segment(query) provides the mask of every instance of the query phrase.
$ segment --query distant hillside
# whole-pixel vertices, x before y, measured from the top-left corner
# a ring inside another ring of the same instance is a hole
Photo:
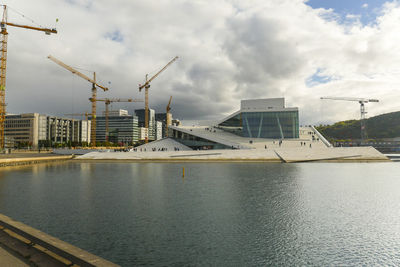
[[[368,136],[368,138],[372,139],[389,138],[400,137],[400,112],[394,112],[390,113],[384,114],[369,118],[366,121],[366,125]],[[324,126],[319,126],[315,128],[319,131],[328,139],[342,140],[347,139],[360,139],[360,120],[350,120],[338,122],[332,125]]]

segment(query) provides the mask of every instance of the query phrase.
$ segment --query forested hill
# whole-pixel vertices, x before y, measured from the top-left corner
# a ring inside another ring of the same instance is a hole
[[[384,114],[369,118],[366,121],[366,126],[369,139],[389,138],[400,137],[400,112],[394,112],[390,113]],[[332,125],[324,126],[320,126],[316,127],[318,131],[322,134],[328,139],[344,140],[345,139],[360,139],[360,120],[350,120],[338,122]]]

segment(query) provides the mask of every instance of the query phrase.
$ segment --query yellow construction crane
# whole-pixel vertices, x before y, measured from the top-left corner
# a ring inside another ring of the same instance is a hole
[[[166,108],[166,130],[165,128],[166,133],[166,137],[168,137],[168,126],[171,125],[172,121],[172,116],[170,112],[171,108],[170,108],[172,97],[171,95],[168,103],[168,104]]]
[[[85,120],[88,120],[88,117],[89,113],[87,112],[83,113],[79,113],[67,114],[63,114],[66,116],[81,116],[83,117],[84,115]]]
[[[350,97],[321,97],[321,99],[336,100],[350,101],[354,101],[359,102],[360,106],[360,114],[361,112],[360,120],[361,132],[360,136],[362,141],[364,141],[368,138],[365,120],[366,122],[366,116],[364,116],[368,113],[365,110],[365,103],[374,102],[379,102],[379,100],[375,99],[358,98]]]
[[[97,99],[94,101],[98,101],[105,102],[105,128],[106,141],[108,141],[109,131],[109,105],[114,102],[143,102],[143,100],[134,99],[128,98],[130,99],[123,99],[117,98],[119,99],[114,98],[114,99],[105,98],[103,99]],[[92,98],[89,98],[90,101],[92,101]]]
[[[139,91],[140,93],[142,89],[145,88],[145,128],[149,129],[149,115],[148,94],[148,90],[150,87],[150,82],[152,81],[162,72],[171,64],[178,59],[178,56],[177,56],[174,58],[168,63],[159,71],[152,77],[149,80],[148,78],[148,74],[146,74],[146,80],[144,84],[143,85],[139,84]],[[148,143],[148,137],[145,138],[145,143]]]
[[[90,100],[92,103],[91,125],[91,142],[92,146],[96,146],[96,101],[97,89],[96,87],[102,88],[104,92],[108,90],[108,88],[98,84],[96,81],[96,75],[95,71],[94,74],[93,79],[90,78],[59,60],[50,55],[49,54],[48,58],[62,67],[68,70],[91,83],[92,83],[92,98],[91,96]]]
[[[6,5],[2,5],[3,7],[3,14],[1,24],[0,22],[1,30],[0,35],[1,49],[0,53],[1,53],[0,79],[0,150],[4,148],[5,142],[4,132],[5,128],[6,102],[5,104],[6,75],[7,51],[7,45],[8,37],[7,26],[10,26],[27,29],[41,31],[45,32],[46,34],[57,33],[57,30],[48,28],[36,27],[25,25],[21,25],[13,23],[8,22],[7,7]]]

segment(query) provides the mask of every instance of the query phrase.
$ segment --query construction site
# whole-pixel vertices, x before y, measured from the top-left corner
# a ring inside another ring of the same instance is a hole
[[[319,252],[325,245],[331,231],[339,229],[338,236],[352,237],[351,243],[364,244],[365,240],[353,241],[359,227],[349,227],[351,223],[320,228],[323,223],[349,219],[356,209],[344,210],[345,204],[365,203],[379,185],[364,189],[368,167],[378,172],[371,180],[377,181],[382,163],[400,159],[400,154],[391,154],[376,148],[368,133],[367,105],[373,108],[385,101],[381,95],[360,96],[355,91],[346,96],[317,96],[313,101],[332,114],[337,107],[325,103],[350,102],[351,116],[359,118],[355,137],[351,140],[329,136],[317,126],[301,123],[313,120],[302,113],[308,106],[299,103],[311,95],[288,92],[296,85],[274,82],[292,74],[285,74],[286,65],[274,73],[277,78],[255,64],[249,79],[240,86],[229,80],[247,76],[248,66],[232,67],[233,56],[228,60],[215,57],[218,64],[227,64],[232,76],[227,78],[207,61],[187,67],[189,54],[174,45],[179,57],[167,46],[157,50],[130,48],[117,56],[100,58],[98,50],[79,61],[81,54],[65,43],[44,48],[43,61],[50,71],[33,77],[54,91],[56,101],[43,108],[43,95],[31,100],[29,95],[23,97],[33,104],[21,112],[21,95],[7,100],[6,94],[23,89],[21,84],[7,85],[7,61],[14,63],[13,53],[8,57],[10,27],[43,33],[48,41],[63,34],[63,27],[44,27],[18,12],[29,24],[16,23],[8,14],[10,6],[0,5],[2,10],[0,42],[0,190],[3,198],[0,217],[0,263],[9,266],[107,266],[168,265],[281,265],[262,260],[266,258],[297,258],[298,251],[307,256],[303,262],[284,262],[295,265],[310,264],[312,249]],[[99,34],[116,51],[124,38],[121,28],[110,28]],[[317,72],[305,81],[314,84],[332,81],[319,66]],[[314,222],[321,235],[318,241],[308,239],[314,230],[310,226]],[[293,242],[292,251],[284,254],[281,240]],[[353,196],[361,187],[360,201],[352,199],[343,201],[343,196]],[[276,257],[264,254],[271,251],[271,241],[277,241]],[[9,80],[22,79],[9,65]],[[206,58],[197,48],[205,44],[203,39],[190,52]],[[141,29],[125,27],[142,38]],[[378,213],[382,210],[377,201],[370,201]],[[73,41],[84,42],[90,40],[77,35]],[[346,228],[356,229],[355,234],[343,234]],[[342,237],[335,245],[341,254]],[[355,175],[362,178],[350,188]],[[241,255],[247,242],[249,255]],[[194,121],[193,118],[213,118],[207,121]],[[176,39],[184,38],[185,33],[174,34]],[[328,193],[332,193],[332,200],[324,202]],[[223,46],[217,53],[225,53],[228,47]],[[362,212],[358,226],[368,212]],[[224,248],[228,241],[235,249]],[[247,54],[231,52],[240,58]],[[286,235],[275,235],[280,228]],[[79,8],[90,10],[91,4]],[[258,216],[261,210],[266,212],[264,217]],[[232,51],[237,42],[232,38]],[[127,54],[136,56],[135,63]],[[36,53],[37,45],[28,53]],[[204,73],[212,77],[205,81]],[[335,168],[342,172],[336,177]],[[36,228],[24,224],[23,219]],[[254,239],[245,241],[253,233]],[[269,76],[264,81],[258,76]],[[306,191],[296,191],[310,186]],[[315,94],[314,88],[306,87]],[[315,244],[311,249],[305,245]]]
[[[1,88],[0,101],[0,147],[2,151],[9,152],[13,149],[21,148],[28,149],[43,149],[61,147],[89,147],[94,148],[98,146],[133,146],[164,138],[168,133],[168,126],[173,124],[173,120],[170,112],[172,96],[170,96],[165,113],[157,113],[149,107],[149,90],[151,82],[179,57],[175,57],[151,77],[145,76],[145,83],[139,86],[139,93],[144,89],[145,95],[145,106],[143,110],[137,109],[134,114],[130,114],[125,110],[110,110],[110,103],[133,103],[144,102],[140,99],[112,97],[102,98],[97,98],[97,90],[100,89],[104,92],[109,91],[109,87],[99,84],[96,80],[96,72],[93,72],[93,76],[89,77],[81,72],[51,55],[47,58],[58,65],[90,83],[91,97],[88,98],[91,108],[91,112],[73,113],[67,113],[62,117],[36,113],[10,114],[6,112],[6,83],[8,26],[16,27],[44,32],[48,35],[57,33],[56,28],[46,28],[15,24],[8,21],[7,6],[3,5],[3,13],[1,25],[1,65],[0,84]],[[105,103],[105,109],[102,116],[97,116],[97,102]],[[179,125],[179,120],[175,120],[175,125]],[[76,115],[83,119],[75,119]]]
[[[123,146],[125,151],[157,152],[173,148],[187,150],[246,150],[246,154],[261,151],[268,153],[277,142],[283,148],[292,143],[301,144],[302,148],[306,146],[314,148],[308,152],[313,152],[320,145],[331,150],[329,142],[321,142],[325,139],[316,129],[300,128],[299,123],[299,112],[297,108],[286,108],[283,98],[242,100],[240,110],[219,121],[215,121],[203,127],[190,127],[180,125],[180,121],[172,117],[171,111],[173,103],[173,96],[165,96],[166,104],[165,112],[158,113],[149,106],[149,91],[152,82],[178,60],[178,56],[173,57],[166,65],[160,64],[160,68],[152,75],[144,74],[145,79],[143,84],[139,84],[137,92],[144,95],[144,100],[139,98],[115,96],[111,87],[99,83],[95,71],[89,76],[83,73],[76,67],[71,66],[72,62],[65,63],[51,54],[47,58],[56,64],[74,75],[87,81],[89,92],[88,102],[90,110],[77,113],[66,113],[61,117],[37,113],[13,114],[8,114],[6,100],[7,41],[8,37],[7,27],[14,27],[43,32],[47,35],[58,34],[56,28],[37,27],[16,24],[8,21],[7,6],[3,4],[3,13],[1,25],[1,66],[0,83],[1,89],[0,102],[0,148],[6,153],[19,148],[41,150],[45,149],[66,148],[73,149],[78,148],[85,152],[79,153],[75,150],[59,152],[65,154],[85,154],[100,147],[111,150]],[[367,130],[364,122],[366,117],[365,104],[371,102],[380,102],[376,99],[340,97],[321,97],[321,99],[352,101],[360,103],[361,121],[360,136],[362,141],[367,139]],[[121,103],[137,105],[144,101],[144,108],[135,108],[131,115],[126,109],[111,109],[109,105]],[[363,156],[361,152],[356,152],[342,156],[347,158]],[[98,114],[98,103],[104,103],[104,110],[102,115]],[[275,150],[268,158],[272,159],[281,158]],[[99,98],[97,90],[100,90],[109,96]],[[301,135],[304,131],[314,133],[311,135]],[[150,153],[145,156],[159,158]],[[174,147],[171,142],[181,144]],[[112,159],[116,154],[109,154]]]
[[[368,146],[347,148],[335,147],[327,140],[312,126],[299,126],[298,109],[293,107],[285,107],[284,98],[276,98],[272,99],[264,99],[242,100],[240,109],[219,121],[207,126],[169,126],[169,137],[133,148],[128,152],[95,152],[85,151],[76,159],[89,160],[101,160],[164,161],[224,161],[287,162],[338,161],[389,161],[387,157],[372,147]]]

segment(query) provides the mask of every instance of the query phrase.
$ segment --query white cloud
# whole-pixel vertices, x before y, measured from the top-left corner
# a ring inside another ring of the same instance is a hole
[[[363,9],[364,7],[364,9],[368,8],[369,5],[366,3],[365,2],[362,6]]]
[[[378,98],[382,102],[368,106],[370,116],[385,112],[397,111],[400,94],[398,76],[400,71],[399,30],[400,8],[398,2],[386,3],[375,25],[363,26],[355,19],[353,23],[339,24],[337,16],[332,10],[314,9],[304,4],[304,0],[254,0],[250,1],[228,0],[209,1],[195,0],[173,0],[143,1],[114,0],[111,7],[110,1],[100,0],[45,0],[18,2],[4,1],[14,8],[44,25],[55,26],[55,19],[59,18],[57,35],[47,36],[42,33],[9,27],[8,67],[7,72],[7,109],[11,112],[35,112],[58,114],[85,111],[89,111],[90,84],[46,59],[47,54],[51,54],[68,64],[96,71],[98,80],[105,84],[112,81],[109,93],[99,92],[99,97],[128,97],[145,98],[138,92],[137,84],[143,82],[146,73],[153,74],[176,55],[181,57],[154,81],[150,90],[150,105],[160,112],[164,112],[169,96],[173,95],[173,115],[182,119],[207,119],[218,118],[238,108],[240,99],[260,97],[276,97],[285,96],[289,106],[299,106],[302,124],[355,118],[359,116],[358,103],[334,101],[321,101],[319,97],[328,95]],[[306,83],[317,71],[320,76],[329,78],[326,83],[315,83],[309,88]],[[10,11],[8,20],[20,23],[30,23]],[[143,104],[139,103],[135,107],[122,104],[113,107],[141,108]]]

